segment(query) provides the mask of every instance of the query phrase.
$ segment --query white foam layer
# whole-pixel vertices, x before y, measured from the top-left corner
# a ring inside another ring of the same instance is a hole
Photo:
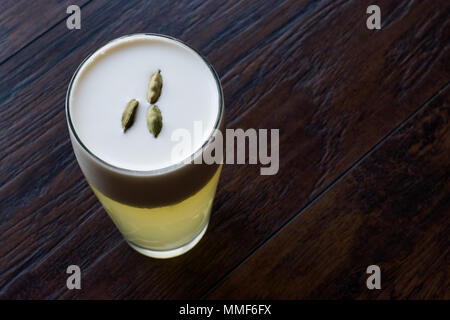
[[[147,35],[134,35],[115,40],[99,50],[86,61],[75,77],[69,99],[70,114],[74,129],[82,143],[97,157],[114,166],[130,170],[145,171],[165,168],[183,160],[182,155],[172,158],[172,149],[178,143],[170,140],[175,129],[183,128],[191,132],[193,152],[199,149],[211,134],[215,126],[219,110],[219,91],[214,75],[204,60],[190,48],[176,41],[162,37]],[[162,93],[157,103],[163,115],[163,129],[156,140],[149,132],[146,123],[146,114],[149,104],[146,98],[150,76],[160,68],[163,81]],[[139,103],[134,125],[124,134],[121,127],[121,118],[123,110],[130,99],[137,99]],[[199,136],[193,134],[195,120],[203,123],[203,134]]]

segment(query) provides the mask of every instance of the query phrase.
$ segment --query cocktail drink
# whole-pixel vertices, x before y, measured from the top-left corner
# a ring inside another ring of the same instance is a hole
[[[189,250],[201,239],[208,225],[212,205],[222,166],[220,162],[208,164],[201,160],[205,152],[210,152],[216,135],[224,126],[224,109],[222,91],[218,76],[206,60],[192,48],[177,40],[166,36],[151,34],[135,34],[113,40],[89,56],[77,69],[69,86],[66,101],[66,110],[70,136],[75,154],[83,173],[92,189],[128,243],[139,252],[150,257],[165,258],[176,256]],[[162,80],[162,88],[156,102],[150,102],[148,96],[150,79],[159,69]],[[156,135],[151,129],[149,113],[153,105],[157,105],[162,115],[162,127]],[[133,113],[131,125],[124,131],[123,120],[124,110],[130,100],[138,101],[138,105]],[[189,142],[189,151],[180,147],[180,138]]]

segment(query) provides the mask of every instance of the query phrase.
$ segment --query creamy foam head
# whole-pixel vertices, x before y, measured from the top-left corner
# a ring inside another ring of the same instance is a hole
[[[172,151],[177,142],[171,139],[173,131],[182,128],[190,132],[192,140],[192,151],[198,150],[210,136],[215,127],[219,111],[219,88],[212,70],[202,58],[189,47],[168,38],[151,35],[134,35],[117,39],[98,50],[83,64],[74,79],[69,98],[69,111],[74,130],[85,147],[102,160],[114,166],[130,170],[145,171],[164,168],[183,160],[184,155],[173,158]],[[156,140],[149,132],[146,123],[146,113],[150,105],[146,98],[150,76],[160,68],[163,81],[162,93],[156,104],[161,111],[163,119],[163,128]],[[127,103],[131,98],[140,101],[133,126],[124,134],[121,127],[121,117]],[[203,129],[201,134],[193,134],[195,121],[201,121]]]

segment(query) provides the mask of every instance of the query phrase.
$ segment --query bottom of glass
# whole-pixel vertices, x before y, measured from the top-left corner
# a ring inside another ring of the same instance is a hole
[[[167,250],[153,250],[142,247],[131,242],[127,240],[127,242],[133,249],[142,254],[149,257],[163,259],[175,257],[181,255],[185,253],[191,249],[201,240],[207,229],[209,223],[207,223],[200,233],[192,240],[188,243],[182,246],[175,249]]]

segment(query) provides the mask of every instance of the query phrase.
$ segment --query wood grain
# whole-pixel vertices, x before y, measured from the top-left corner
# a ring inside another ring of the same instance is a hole
[[[26,1],[2,0],[0,6],[0,46],[3,50],[0,50],[0,64],[25,46],[33,41],[46,32],[50,28],[69,16],[66,12],[68,6],[75,4],[82,8],[82,6],[91,0],[82,0],[75,2],[67,0]]]
[[[339,182],[335,187],[294,220],[215,289],[207,298],[280,299],[321,299],[325,298],[392,299],[450,299],[450,222],[448,218],[450,213],[450,90],[448,88],[430,102],[427,107]],[[366,286],[366,267],[377,264],[381,270],[381,290],[368,290]]]
[[[374,32],[365,29],[365,1],[219,1],[180,1],[94,1],[83,8],[83,28],[69,33],[63,21],[0,66],[0,104],[0,206],[1,214],[0,237],[0,297],[19,298],[192,298],[201,296],[257,249],[362,156],[448,82],[449,32],[447,15],[450,5],[444,2],[428,1],[379,1],[386,15],[383,30]],[[228,128],[280,128],[280,171],[276,177],[261,177],[257,166],[224,166],[211,224],[205,237],[194,250],[181,257],[166,261],[147,259],[128,248],[85,182],[74,158],[68,138],[63,107],[66,88],[72,74],[84,57],[110,39],[134,32],[160,32],[180,38],[198,48],[217,69],[224,87]],[[83,271],[83,290],[76,292],[66,290],[66,269],[69,264],[79,264]]]

